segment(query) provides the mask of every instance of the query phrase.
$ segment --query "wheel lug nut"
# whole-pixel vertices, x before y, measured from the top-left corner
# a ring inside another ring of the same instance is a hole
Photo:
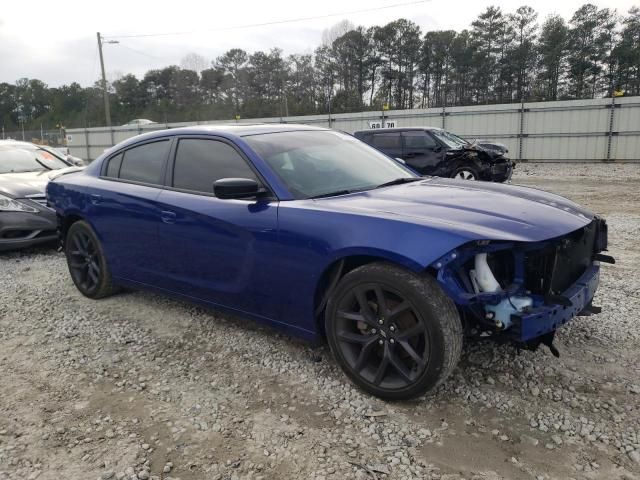
[[[388,341],[392,344],[396,343],[394,342],[396,341],[392,338]]]
[[[381,339],[378,341],[379,345],[383,345],[384,344],[384,340],[382,339]]]
[[[390,326],[389,330],[393,332],[394,330],[395,332],[395,327],[394,326]]]
[[[376,334],[377,332],[378,331],[374,328],[372,329],[371,330],[371,334]]]
[[[384,320],[383,319],[379,319],[378,322],[381,326],[382,325],[384,324]]]

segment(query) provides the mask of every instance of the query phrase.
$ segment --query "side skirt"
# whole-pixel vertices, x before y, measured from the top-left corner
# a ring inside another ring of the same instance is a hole
[[[286,323],[251,313],[229,307],[195,297],[178,293],[155,286],[114,276],[113,283],[126,288],[130,288],[136,290],[146,290],[191,303],[198,304],[214,310],[249,319],[261,324],[266,325],[316,344],[322,343],[322,337],[318,333]]]

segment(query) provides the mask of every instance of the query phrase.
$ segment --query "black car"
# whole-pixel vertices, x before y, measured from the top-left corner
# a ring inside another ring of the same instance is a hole
[[[403,160],[407,165],[422,175],[428,175],[473,180],[484,180],[502,182],[510,180],[514,166],[513,162],[505,156],[503,150],[491,149],[481,146],[476,142],[472,143],[448,131],[433,127],[377,129],[358,131],[354,133],[355,137],[376,148],[389,156]]]
[[[50,179],[63,173],[79,169],[49,149],[26,142],[0,140],[0,251],[20,248],[57,240],[57,220],[54,211],[46,206],[45,188]]]
[[[489,142],[481,140],[474,140],[469,143],[474,143],[479,146],[488,150],[494,151],[502,155],[506,156],[509,151],[505,144],[494,142]]]

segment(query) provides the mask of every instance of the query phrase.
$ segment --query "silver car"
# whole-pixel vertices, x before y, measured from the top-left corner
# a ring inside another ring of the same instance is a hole
[[[10,140],[0,140],[0,251],[21,248],[57,240],[57,221],[55,213],[46,206],[45,188],[50,179],[70,171],[75,171],[80,168],[75,166],[61,154],[50,148],[29,143]]]

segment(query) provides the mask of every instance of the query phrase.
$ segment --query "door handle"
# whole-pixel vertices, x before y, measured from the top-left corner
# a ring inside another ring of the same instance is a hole
[[[416,153],[412,152],[407,152],[409,153],[405,153],[404,156],[408,158],[411,158],[416,156]]]
[[[95,194],[91,194],[90,197],[90,202],[94,205],[98,205],[102,200],[102,199],[101,195]]]
[[[167,224],[171,224],[175,223],[176,216],[175,212],[169,211],[162,211],[161,214],[161,221]]]

